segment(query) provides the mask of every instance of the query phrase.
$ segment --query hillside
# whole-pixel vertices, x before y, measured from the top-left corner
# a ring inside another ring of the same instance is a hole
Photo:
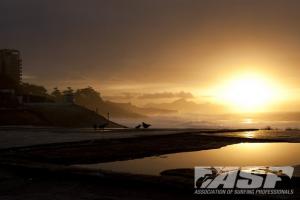
[[[144,108],[138,107],[130,103],[118,103],[109,101],[105,101],[101,96],[99,92],[95,91],[93,88],[90,87],[86,88],[80,89],[75,92],[75,103],[88,109],[97,112],[105,117],[109,112],[111,117],[118,118],[144,118],[150,115],[158,115],[175,113],[177,111],[160,108]]]
[[[68,127],[92,127],[94,123],[100,125],[108,122],[108,120],[102,116],[97,114],[96,113],[85,108],[77,105],[55,104],[38,104],[34,105],[27,106],[23,109],[0,110],[0,125],[22,125],[45,126]],[[123,126],[113,122],[109,122],[109,127],[114,128],[121,128],[125,126]]]

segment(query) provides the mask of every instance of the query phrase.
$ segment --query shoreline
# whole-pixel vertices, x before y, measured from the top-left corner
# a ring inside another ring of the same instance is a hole
[[[91,194],[92,198],[86,197],[86,199],[96,199],[100,197],[107,196],[111,199],[124,199],[124,195],[128,194],[128,199],[148,199],[150,194],[156,199],[168,198],[179,199],[184,199],[188,196],[194,198],[193,193],[193,184],[192,179],[174,177],[162,175],[157,177],[146,175],[141,175],[113,172],[101,170],[90,170],[69,166],[75,164],[109,162],[173,153],[204,150],[220,148],[224,146],[244,142],[292,142],[287,140],[277,139],[259,139],[235,137],[211,135],[202,135],[197,132],[188,132],[184,133],[166,134],[148,136],[150,135],[121,138],[99,139],[71,142],[29,146],[23,147],[16,147],[0,150],[0,188],[0,198],[3,199],[3,194],[12,198],[18,197],[24,199],[28,196],[33,200],[35,196],[42,200],[44,195],[48,198],[54,198],[56,194],[62,199],[83,199],[82,195]],[[61,186],[57,188],[48,190],[55,184]],[[25,192],[19,188],[20,183],[25,188]],[[39,191],[44,191],[45,194],[35,194]],[[68,194],[72,191],[76,195]],[[13,174],[8,178],[7,174]],[[247,196],[241,196],[244,200]],[[249,200],[253,198],[253,196],[249,196]],[[299,181],[297,178],[297,189]]]
[[[68,142],[47,144],[43,144],[21,147],[14,147],[0,150],[0,163],[6,160],[14,160],[15,163],[20,160],[38,163],[47,163],[67,165],[76,164],[83,164],[118,161],[166,154],[213,149],[219,148],[228,145],[245,142],[293,142],[282,139],[260,139],[213,135],[201,135],[199,131],[195,132],[187,132],[162,135],[148,135],[122,138],[100,139],[95,139],[72,142]]]

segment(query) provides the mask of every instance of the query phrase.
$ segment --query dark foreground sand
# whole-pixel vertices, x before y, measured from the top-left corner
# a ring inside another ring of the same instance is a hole
[[[210,136],[206,136],[195,133],[179,133],[181,134],[161,135],[127,138],[92,140],[86,141],[55,144],[39,145],[34,146],[4,149],[0,150],[0,199],[92,199],[165,199],[169,198],[176,199],[204,199],[204,196],[197,196],[193,195],[193,187],[191,178],[174,177],[162,176],[158,177],[144,176],[139,176],[127,174],[120,174],[102,171],[100,172],[79,169],[68,166],[72,164],[91,163],[109,161],[124,160],[149,156],[187,151],[193,151],[206,149],[219,148],[226,145],[243,142],[279,142],[283,140],[250,139],[234,137]],[[253,199],[253,197],[242,196],[241,199]],[[293,199],[297,199],[298,195],[293,195]],[[215,200],[215,196],[206,198]],[[297,186],[297,194],[299,191]]]

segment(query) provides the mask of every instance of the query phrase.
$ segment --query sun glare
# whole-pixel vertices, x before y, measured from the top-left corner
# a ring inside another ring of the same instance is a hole
[[[246,112],[255,112],[261,110],[274,100],[274,88],[265,80],[259,77],[251,76],[245,76],[247,77],[242,77],[234,79],[224,86],[221,92],[222,100],[234,107],[237,111]]]

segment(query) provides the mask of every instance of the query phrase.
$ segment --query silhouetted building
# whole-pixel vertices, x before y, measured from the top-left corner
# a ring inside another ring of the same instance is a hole
[[[18,50],[8,49],[3,49],[1,50],[0,51],[0,107],[12,107],[16,106],[22,101],[22,97],[17,95],[21,81],[21,64],[20,53]]]
[[[19,85],[21,81],[22,72],[21,67],[21,62],[20,53],[18,50],[10,49],[3,49],[1,50],[0,51],[0,74],[3,76],[5,76],[14,81],[16,85]]]
[[[14,80],[13,80],[9,77],[3,74],[0,74],[0,108],[3,107],[9,107],[18,105],[18,98],[16,95],[16,88],[18,87],[15,82]]]

